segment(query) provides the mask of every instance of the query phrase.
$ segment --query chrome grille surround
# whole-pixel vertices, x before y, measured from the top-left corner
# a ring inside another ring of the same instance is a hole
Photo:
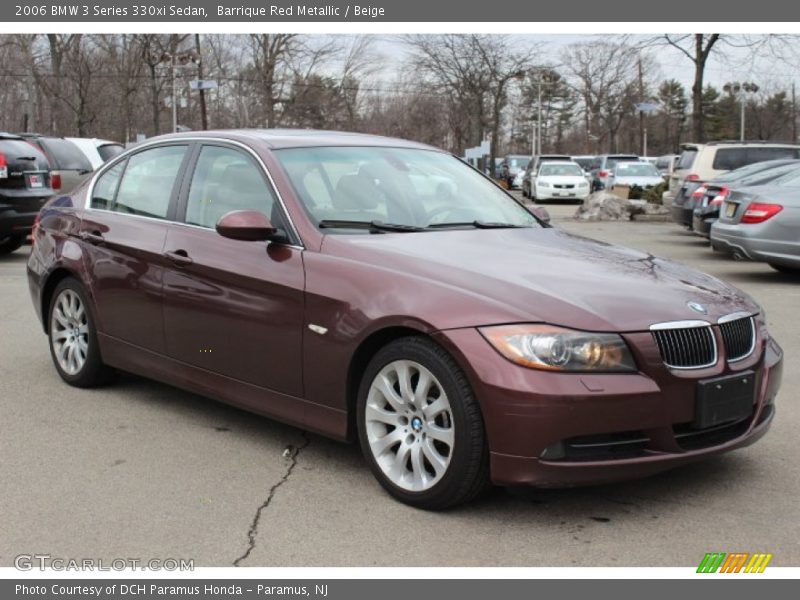
[[[751,356],[756,346],[756,330],[754,317],[750,313],[744,312],[738,312],[719,318],[718,323],[726,351],[728,362],[736,362]]]
[[[715,326],[704,320],[681,320],[654,324],[650,326],[650,330],[657,345],[664,364],[672,369],[700,369],[715,365],[719,358]],[[740,311],[718,318],[716,326],[719,330],[729,363],[740,361],[752,355],[756,347],[756,328],[754,316],[749,312]]]
[[[660,352],[664,364],[671,368],[685,370],[706,368],[716,365],[718,361],[718,351],[716,337],[709,322],[700,320],[687,320],[654,324],[649,327]]]

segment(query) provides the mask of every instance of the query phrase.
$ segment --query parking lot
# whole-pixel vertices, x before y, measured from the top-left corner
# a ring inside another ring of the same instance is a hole
[[[46,342],[30,302],[25,274],[26,248],[0,259],[0,295],[5,314],[0,331],[0,456],[0,504],[4,518],[0,528],[0,566],[11,566],[17,554],[45,553],[66,558],[192,558],[198,566],[694,566],[708,551],[774,552],[773,566],[799,564],[798,523],[800,519],[800,466],[795,458],[800,380],[796,359],[800,352],[800,282],[760,264],[737,262],[711,251],[703,240],[667,222],[577,222],[570,219],[576,206],[547,205],[555,225],[578,234],[641,249],[689,264],[738,285],[764,304],[772,331],[787,354],[784,380],[772,432],[750,448],[648,479],[601,487],[561,490],[499,489],[478,502],[444,513],[424,513],[389,499],[370,474],[356,446],[343,445],[166,386],[127,375],[110,388],[79,390],[62,383],[52,365]]]

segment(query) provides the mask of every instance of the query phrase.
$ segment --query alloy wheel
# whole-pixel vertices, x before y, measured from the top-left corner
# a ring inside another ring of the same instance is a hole
[[[77,293],[70,289],[63,289],[55,300],[52,311],[50,327],[50,335],[55,357],[60,368],[68,375],[76,375],[82,370],[87,360],[89,348],[89,330],[88,317],[83,303]]]
[[[442,385],[431,371],[415,361],[396,360],[383,367],[374,378],[369,389],[364,416],[368,443],[371,453],[384,475],[395,485],[404,490],[418,492],[428,490],[439,482],[448,470],[453,454],[455,434],[451,405]]]

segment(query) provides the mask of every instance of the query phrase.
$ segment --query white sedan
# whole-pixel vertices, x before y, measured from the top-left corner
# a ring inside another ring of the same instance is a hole
[[[538,201],[564,199],[582,201],[590,194],[590,184],[582,168],[577,163],[569,161],[562,162],[546,162],[541,164],[533,180],[533,198]]]

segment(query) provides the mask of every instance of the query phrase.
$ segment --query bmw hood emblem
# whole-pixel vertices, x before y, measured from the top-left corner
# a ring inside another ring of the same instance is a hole
[[[704,305],[697,302],[691,301],[686,304],[689,308],[696,312],[704,315],[708,315],[708,308]]]

